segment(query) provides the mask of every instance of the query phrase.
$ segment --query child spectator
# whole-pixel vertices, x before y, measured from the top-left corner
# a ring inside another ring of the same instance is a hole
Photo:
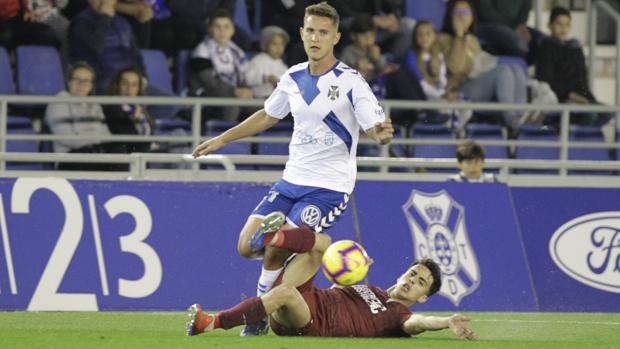
[[[552,35],[543,39],[540,46],[536,63],[536,73],[537,79],[548,83],[560,102],[565,103],[588,104],[594,104],[598,103],[589,86],[585,58],[580,43],[575,39],[570,37],[571,17],[569,10],[560,6],[552,8],[548,25]],[[607,113],[572,113],[571,122],[584,125],[601,126],[608,122],[613,115]]]
[[[45,118],[45,122],[48,126],[52,134],[59,135],[90,135],[95,136],[99,135],[104,136],[111,134],[106,124],[104,114],[100,105],[82,102],[83,103],[50,103],[46,109]],[[78,62],[69,69],[67,77],[68,87],[68,91],[60,91],[57,96],[66,96],[85,97],[91,94],[94,88],[95,80],[95,73],[92,67],[84,62]],[[89,139],[82,140],[62,140],[54,141],[54,151],[59,153],[76,152],[99,152],[100,141]]]
[[[352,43],[343,49],[341,55],[341,60],[346,64],[355,69],[371,84],[381,73],[386,66],[386,60],[375,41],[376,37],[376,31],[371,17],[367,15],[357,15],[351,24],[350,33]]]
[[[289,36],[282,28],[275,26],[267,26],[261,30],[261,48],[263,52],[259,53],[249,62],[246,77],[247,85],[252,88],[253,95],[258,98],[266,98],[270,96],[279,80],[281,75],[285,73],[288,68],[282,59],[285,48],[289,41]]]
[[[189,63],[190,69],[189,79],[190,91],[196,96],[221,97],[231,97],[248,99],[253,97],[252,90],[244,86],[247,69],[245,54],[231,39],[235,31],[232,17],[228,11],[219,8],[213,14],[208,23],[208,36],[194,49]],[[237,120],[239,113],[239,107],[217,108],[218,112],[210,112],[215,116],[227,120]]]
[[[103,107],[107,124],[112,134],[137,135],[143,135],[147,136],[152,134],[154,125],[145,107],[140,105],[128,104],[121,105],[106,105]],[[109,88],[109,94],[113,96],[121,96],[132,97],[141,96],[145,94],[147,83],[146,79],[137,68],[126,68],[118,71]],[[152,147],[151,143],[145,142],[126,144],[127,153],[138,152],[148,152]]]
[[[482,146],[471,140],[466,140],[457,145],[456,156],[460,173],[453,175],[448,178],[448,181],[457,182],[480,183],[497,183],[498,181],[497,176],[493,173],[483,173],[485,157],[485,152]]]

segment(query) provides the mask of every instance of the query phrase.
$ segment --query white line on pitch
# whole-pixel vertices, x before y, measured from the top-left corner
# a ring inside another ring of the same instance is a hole
[[[98,265],[100,271],[100,275],[102,290],[103,295],[109,295],[109,291],[102,247],[101,239],[100,235],[99,226],[94,199],[94,195],[88,195],[88,200],[90,212],[92,228],[93,232],[96,252]]]
[[[17,295],[17,290],[14,271],[12,255],[11,251],[10,246],[9,236],[7,228],[6,217],[3,202],[2,194],[0,194],[0,228],[2,231],[2,237],[7,268],[7,273],[8,273],[11,292],[13,295]]]
[[[574,324],[595,325],[620,325],[620,322],[615,322],[593,321],[587,321],[565,320],[530,320],[508,319],[472,319],[472,321],[479,322],[499,322],[522,323],[543,323],[566,324]]]

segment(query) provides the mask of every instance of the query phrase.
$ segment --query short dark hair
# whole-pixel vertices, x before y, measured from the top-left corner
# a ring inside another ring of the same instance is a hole
[[[306,7],[305,9],[304,22],[306,17],[313,15],[316,16],[325,17],[331,19],[338,29],[339,23],[340,18],[338,13],[335,8],[327,3],[327,1],[323,1],[323,2]]]
[[[571,17],[571,13],[570,12],[567,8],[560,6],[557,6],[553,7],[550,13],[549,22],[550,24],[554,22],[557,17],[562,16],[566,16]]]
[[[432,278],[433,276],[433,281],[427,293],[429,297],[433,295],[439,291],[442,285],[441,276],[441,270],[439,265],[433,260],[429,258],[420,259],[415,261],[411,264],[410,268],[416,265],[422,265],[426,267],[431,273]]]
[[[207,22],[209,27],[213,24],[216,19],[221,18],[226,18],[230,20],[230,21],[234,23],[234,21],[231,13],[227,10],[223,8],[218,8],[209,16]]]
[[[376,31],[371,16],[367,14],[360,14],[355,16],[351,24],[350,29],[350,33],[360,34],[372,31]]]
[[[93,81],[96,77],[96,74],[94,69],[90,64],[85,61],[78,61],[78,62],[71,64],[68,69],[66,79],[67,77],[67,81],[71,79],[73,76],[74,72],[78,70],[79,69],[83,69],[89,71],[93,77]]]
[[[466,140],[458,144],[456,151],[456,156],[459,163],[463,162],[464,160],[479,159],[484,161],[485,157],[485,152],[482,146],[472,140]]]

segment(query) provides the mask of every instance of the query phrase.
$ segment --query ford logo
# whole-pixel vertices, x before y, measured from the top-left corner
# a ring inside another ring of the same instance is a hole
[[[620,212],[600,212],[579,217],[566,223],[556,230],[551,238],[549,245],[549,252],[556,265],[565,273],[575,280],[592,287],[609,292],[620,293]]]

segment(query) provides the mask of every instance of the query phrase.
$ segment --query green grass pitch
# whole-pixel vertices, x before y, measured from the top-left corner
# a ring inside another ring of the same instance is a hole
[[[131,348],[185,348],[216,348],[220,349],[251,348],[295,349],[314,348],[388,348],[392,349],[401,348],[525,348],[529,349],[546,348],[577,348],[581,349],[590,348],[602,349],[609,348],[620,348],[620,314],[556,313],[465,313],[473,318],[472,326],[482,339],[477,342],[466,342],[456,339],[448,331],[428,332],[415,338],[391,339],[376,338],[372,339],[348,338],[295,338],[279,337],[271,333],[267,336],[255,338],[240,338],[238,329],[227,331],[218,330],[214,332],[189,338],[184,333],[185,313],[175,312],[88,312],[84,313],[68,312],[0,312],[0,349],[33,348],[111,348],[116,349]]]

